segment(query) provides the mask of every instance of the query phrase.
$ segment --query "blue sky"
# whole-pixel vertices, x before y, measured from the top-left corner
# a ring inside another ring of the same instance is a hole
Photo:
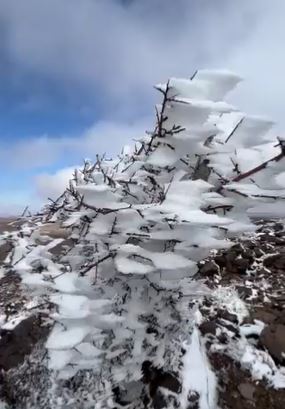
[[[241,74],[246,80],[229,99],[250,113],[267,114],[279,123],[278,131],[284,129],[285,123],[283,112],[285,89],[284,79],[285,59],[283,55],[285,32],[283,21],[285,5],[283,0],[112,0],[0,0],[0,214],[15,213],[28,204],[37,209],[47,196],[54,196],[62,189],[73,167],[81,164],[83,157],[94,157],[96,153],[106,151],[113,155],[124,144],[139,136],[152,126],[153,105],[156,98],[152,85],[157,82],[164,81],[170,76],[189,76],[198,68],[229,68]]]

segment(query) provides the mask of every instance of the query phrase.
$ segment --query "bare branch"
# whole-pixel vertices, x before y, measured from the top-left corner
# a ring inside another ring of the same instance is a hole
[[[243,122],[245,118],[244,116],[236,125],[229,135],[228,136],[226,140],[225,139],[225,144],[227,143],[234,134],[236,131],[240,126]]]
[[[234,182],[238,182],[246,178],[255,174],[263,169],[264,169],[272,162],[277,162],[284,158],[285,154],[285,150],[283,147],[281,153],[270,159],[266,161],[254,168],[249,170],[249,171],[242,173],[241,173],[232,180]]]

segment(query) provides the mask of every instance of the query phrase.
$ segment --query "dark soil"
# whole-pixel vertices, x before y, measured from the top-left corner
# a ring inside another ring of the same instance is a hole
[[[277,365],[285,365],[285,316],[284,312],[285,304],[285,236],[284,225],[274,222],[268,223],[261,222],[257,236],[253,239],[246,238],[227,250],[220,251],[200,267],[199,276],[205,278],[207,285],[214,289],[220,286],[231,286],[236,289],[241,299],[245,301],[250,314],[243,323],[254,323],[254,319],[265,323],[265,327],[259,336],[255,334],[252,336],[258,348],[267,350]],[[221,409],[285,409],[285,389],[276,390],[270,387],[266,381],[254,381],[248,372],[241,368],[240,364],[225,354],[211,351],[211,346],[215,339],[219,327],[219,342],[226,345],[229,341],[227,330],[231,331],[233,338],[239,338],[239,331],[236,316],[225,311],[211,309],[212,303],[211,296],[204,300],[201,310],[206,319],[200,327],[200,332],[208,338],[207,344],[209,359],[217,375],[219,384],[219,405]]]
[[[8,371],[10,369],[22,364],[26,356],[30,354],[37,343],[38,342],[46,338],[49,332],[49,328],[43,324],[42,318],[39,314],[28,318],[22,321],[11,331],[1,330],[0,335],[0,370]]]

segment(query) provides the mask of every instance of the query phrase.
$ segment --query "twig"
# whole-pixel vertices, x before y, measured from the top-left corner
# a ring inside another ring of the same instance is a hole
[[[89,271],[93,268],[98,266],[101,263],[110,258],[113,258],[115,253],[111,252],[109,254],[96,261],[96,262],[89,265],[83,270],[80,272],[80,276],[83,276]]]
[[[244,120],[245,118],[244,116],[236,125],[229,135],[228,136],[226,140],[225,141],[225,145],[229,140],[232,136],[233,136],[236,131],[240,126]]]
[[[232,181],[234,182],[238,182],[248,177],[253,175],[261,170],[266,168],[269,163],[273,162],[277,162],[284,158],[285,154],[285,150],[283,147],[281,153],[270,159],[266,161],[254,168],[249,170],[249,171],[242,173],[235,177]]]

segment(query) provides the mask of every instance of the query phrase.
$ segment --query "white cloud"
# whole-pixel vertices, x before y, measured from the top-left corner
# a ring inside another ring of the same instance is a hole
[[[47,202],[47,198],[55,199],[60,196],[63,192],[68,186],[68,183],[72,176],[75,168],[79,168],[81,166],[70,167],[61,169],[51,174],[45,173],[40,174],[35,177],[35,184],[36,192],[40,198]]]
[[[77,138],[64,138],[60,139],[52,138],[38,138],[25,142],[21,147],[10,148],[10,150],[15,149],[14,153],[10,152],[10,157],[18,158],[15,165],[25,167],[32,167],[44,162],[48,164],[52,163],[57,158],[68,155],[76,161],[78,157],[94,159],[97,152],[102,155],[105,151],[108,157],[111,154],[115,155],[119,153],[123,145],[127,144],[133,139],[138,139],[143,136],[151,121],[146,119],[138,122],[125,124],[115,123],[99,122],[85,131],[83,135]],[[34,180],[36,195],[45,201],[49,196],[53,199],[59,196],[67,186],[75,168],[80,168],[82,163],[76,166],[70,166],[51,172],[46,172],[36,175]],[[31,160],[32,156],[39,157],[38,161]],[[21,153],[19,156],[16,152]]]
[[[135,122],[121,123],[100,121],[92,126],[76,137],[50,137],[46,136],[35,138],[31,138],[9,146],[2,146],[0,141],[0,155],[1,167],[9,166],[13,167],[15,173],[18,169],[20,179],[22,169],[40,173],[30,179],[29,189],[20,192],[18,189],[12,189],[14,181],[11,179],[11,186],[9,192],[2,190],[1,195],[3,201],[0,200],[0,216],[19,215],[27,204],[32,204],[32,211],[38,211],[45,202],[46,204],[48,197],[55,198],[61,194],[67,185],[70,178],[75,168],[81,167],[84,158],[94,159],[97,153],[102,154],[105,152],[109,155],[116,155],[120,150],[123,145],[129,143],[132,138],[137,139],[144,135],[146,130],[151,128],[151,120],[146,118]],[[52,172],[48,171],[43,172],[38,169],[51,167],[54,168],[59,167],[59,169]],[[64,163],[73,164],[79,163],[79,165],[64,167]],[[25,180],[25,185],[28,186],[28,180]]]
[[[0,146],[0,160],[2,165],[10,165],[17,169],[34,169],[51,165],[57,162],[74,163],[85,158],[89,158],[94,159],[97,153],[101,154],[105,152],[109,155],[114,155],[118,153],[123,145],[129,142],[133,138],[138,138],[143,136],[145,132],[151,125],[151,120],[146,118],[132,123],[108,122],[100,121],[84,131],[81,135],[74,137],[62,136],[64,137],[55,137],[43,136],[27,139],[20,141],[16,144],[8,146]]]
[[[285,10],[285,2],[282,0],[255,0],[254,3],[258,12],[258,23],[254,25],[248,38],[238,46],[234,48],[228,57],[223,61],[226,66],[238,72],[245,77],[245,81],[237,88],[232,97],[233,101],[247,112],[261,114],[272,118],[279,123],[279,130],[285,129],[284,109],[285,81],[284,82],[285,63],[285,59],[283,50],[284,46],[285,30],[284,20]]]

